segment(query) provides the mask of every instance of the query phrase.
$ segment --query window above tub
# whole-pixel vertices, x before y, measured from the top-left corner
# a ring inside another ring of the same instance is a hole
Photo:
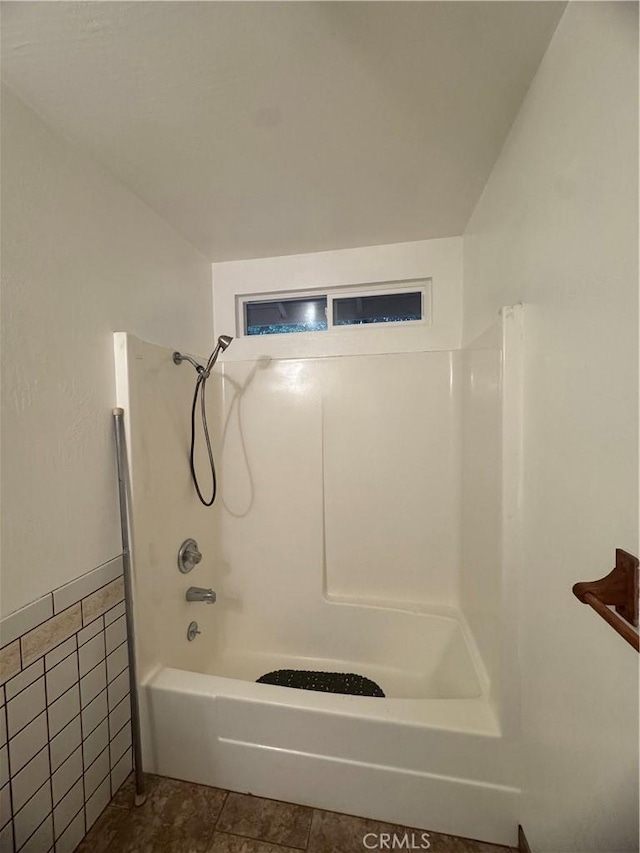
[[[321,290],[277,293],[244,294],[237,297],[237,332],[238,336],[277,335],[305,332],[344,332],[374,325],[413,326],[431,322],[431,279],[415,279],[404,281],[331,288]]]

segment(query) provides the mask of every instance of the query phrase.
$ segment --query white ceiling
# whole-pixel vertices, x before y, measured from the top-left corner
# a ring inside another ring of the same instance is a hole
[[[3,2],[3,79],[64,136],[90,151],[103,165],[212,260],[238,259],[461,235],[561,14],[564,3],[528,2],[131,2]]]

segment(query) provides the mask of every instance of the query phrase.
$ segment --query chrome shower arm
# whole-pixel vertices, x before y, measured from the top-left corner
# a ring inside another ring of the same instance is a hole
[[[205,368],[201,365],[194,359],[188,355],[182,354],[176,350],[173,354],[173,360],[176,365],[180,364],[185,360],[189,362],[196,370],[200,374],[205,372]]]

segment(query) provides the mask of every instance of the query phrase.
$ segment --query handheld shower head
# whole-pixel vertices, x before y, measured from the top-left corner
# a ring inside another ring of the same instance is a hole
[[[203,372],[204,378],[208,377],[210,372],[215,364],[220,353],[227,349],[233,340],[233,336],[223,335],[219,335],[215,348],[211,355]]]
[[[213,453],[211,447],[207,423],[205,396],[206,383],[220,353],[228,348],[234,337],[220,334],[215,347],[208,360],[206,366],[202,366],[194,359],[177,351],[173,353],[173,361],[177,366],[186,360],[196,369],[197,376],[191,411],[191,429],[190,468],[193,482],[199,499],[206,506],[211,506],[215,500],[217,489],[217,483]],[[196,439],[195,418],[198,396],[200,396],[203,432],[210,465],[213,483],[211,499],[207,499],[202,495],[195,467],[195,443]]]

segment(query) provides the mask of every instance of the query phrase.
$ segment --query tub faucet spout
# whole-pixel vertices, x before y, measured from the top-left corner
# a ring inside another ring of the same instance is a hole
[[[211,604],[215,603],[216,599],[216,592],[209,588],[191,587],[186,591],[186,600],[194,602],[203,602]]]

